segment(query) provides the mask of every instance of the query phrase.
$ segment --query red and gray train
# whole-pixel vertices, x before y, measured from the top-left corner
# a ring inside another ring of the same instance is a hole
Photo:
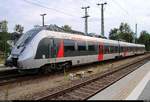
[[[6,62],[11,62],[11,66],[15,66],[16,67],[20,70],[22,71],[27,70],[33,70],[38,69],[46,71],[51,71],[54,69],[62,69],[62,68],[74,66],[84,64],[96,62],[99,62],[110,59],[114,59],[116,58],[130,56],[138,54],[143,54],[145,51],[145,46],[140,44],[136,44],[119,41],[105,39],[101,38],[93,37],[77,34],[66,33],[64,32],[52,31],[42,28],[34,28],[22,35],[20,39],[18,41],[13,49],[12,48],[11,54],[8,58]]]

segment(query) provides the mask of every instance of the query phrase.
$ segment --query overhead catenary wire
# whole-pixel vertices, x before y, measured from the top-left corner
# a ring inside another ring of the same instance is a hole
[[[46,4],[48,6],[46,2],[43,2],[39,0],[33,0],[41,4]],[[77,11],[75,10],[79,7],[69,6],[69,9],[71,9],[75,11]],[[61,7],[60,9],[62,9]],[[73,15],[72,13],[71,15]],[[72,1],[71,0],[71,2],[72,2]]]
[[[135,23],[137,23],[137,22],[136,18],[131,15],[125,8],[120,5],[120,3],[119,3],[115,0],[111,0],[115,2],[112,2],[117,5],[119,7],[129,16],[135,20]]]
[[[132,17],[134,18],[136,23],[138,23],[137,18],[136,16]],[[135,9],[131,6],[130,5],[131,8],[129,9]],[[131,16],[133,16],[132,14]]]
[[[136,17],[132,15],[124,8],[115,0],[113,0],[115,3],[116,4],[124,11],[125,11],[125,13],[133,19],[134,19],[135,25],[135,31],[133,37],[134,37],[133,41],[135,44],[135,39],[137,36],[137,21]]]
[[[87,0],[82,0],[85,2],[89,4],[93,4]]]
[[[22,0],[25,2],[29,4],[34,5],[39,7],[44,8],[55,11],[56,12],[69,16],[73,17],[77,15],[75,15],[70,13],[67,13],[63,11],[59,10],[49,7],[46,6],[38,3],[37,2],[33,2],[26,0]]]
[[[116,0],[112,0],[116,2],[115,3],[119,6],[120,5],[120,9],[121,7],[123,11],[124,10],[128,15],[129,16],[134,20],[135,24],[137,24],[138,23],[136,17],[132,15],[130,14],[132,13],[130,13],[117,2]]]
[[[78,21],[78,23],[81,19],[80,18],[82,17],[78,16],[77,15],[77,14],[71,12],[71,13],[61,10],[63,9],[59,10],[61,9],[56,9],[52,7],[47,6],[46,3],[42,4],[44,3],[38,0],[30,1],[32,0],[22,0],[25,2],[29,4],[34,5],[39,7],[48,9],[58,13],[60,13],[64,15],[72,17],[73,21]],[[127,10],[123,7],[119,4],[121,3],[119,3],[115,0],[111,0],[114,1],[113,3],[121,8],[127,15],[131,16]],[[86,0],[81,1],[79,2],[83,2],[89,4],[94,5],[93,2]],[[90,20],[89,22],[94,22]]]
[[[111,0],[114,1],[116,5],[118,5],[128,16],[129,14],[129,12],[119,4],[116,0]]]

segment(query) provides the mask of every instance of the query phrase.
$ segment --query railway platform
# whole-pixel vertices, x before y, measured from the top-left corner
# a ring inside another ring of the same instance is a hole
[[[138,69],[128,75],[107,88],[94,96],[88,99],[91,100],[150,100],[150,60],[149,62],[145,64]]]

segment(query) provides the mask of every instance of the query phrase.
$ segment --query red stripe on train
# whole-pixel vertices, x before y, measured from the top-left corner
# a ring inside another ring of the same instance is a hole
[[[125,47],[124,56],[124,57],[128,55],[127,54],[128,52],[126,48]]]
[[[64,56],[64,44],[63,40],[61,40],[59,46],[58,53],[57,54],[57,58],[65,57]]]
[[[103,43],[100,43],[99,48],[98,61],[103,61],[104,57],[103,51],[104,47]]]

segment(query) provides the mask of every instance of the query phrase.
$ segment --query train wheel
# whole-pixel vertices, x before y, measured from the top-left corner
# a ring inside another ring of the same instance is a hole
[[[46,68],[46,71],[49,73],[53,72],[52,71],[51,67],[47,67],[49,68]]]
[[[66,63],[65,67],[68,69],[72,68],[71,67],[71,63],[67,62],[69,63]]]
[[[40,71],[40,73],[41,73],[44,74],[42,73],[47,74],[52,72],[52,70],[50,66],[49,66],[43,66]]]
[[[61,64],[56,67],[57,71],[59,71],[63,69],[63,66]]]

